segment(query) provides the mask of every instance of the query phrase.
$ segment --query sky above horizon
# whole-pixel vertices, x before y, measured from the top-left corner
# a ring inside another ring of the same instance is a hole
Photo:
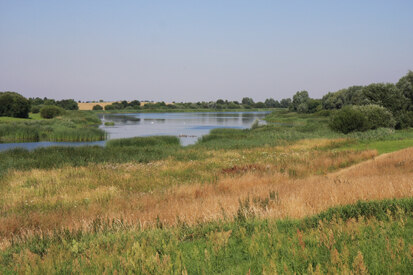
[[[263,1],[221,1],[193,1],[109,1],[101,0],[45,1],[0,0],[0,91],[16,91],[27,97],[70,98],[77,100],[110,100],[205,101],[221,99],[240,100],[244,97],[251,97],[258,102],[270,98],[280,99],[292,96],[296,91],[307,90],[312,98],[320,98],[328,92],[354,85],[365,85],[375,82],[395,82],[413,68],[413,1]]]

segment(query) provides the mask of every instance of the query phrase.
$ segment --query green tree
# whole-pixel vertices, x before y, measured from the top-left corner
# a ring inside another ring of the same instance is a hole
[[[396,114],[403,110],[406,103],[407,102],[401,90],[398,89],[394,84],[388,83],[387,84],[381,83],[370,84],[370,85],[366,86],[361,90],[363,99],[363,105],[374,104],[382,106],[390,110],[394,114]]]
[[[265,108],[266,107],[265,103],[261,102],[258,102],[254,104],[254,107],[257,108]]]
[[[4,116],[20,118],[28,118],[28,116],[30,108],[30,103],[28,99],[17,93],[13,92],[0,92],[0,116]]]
[[[322,101],[322,108],[327,110],[334,109],[340,109],[343,107],[347,105],[362,105],[362,98],[360,97],[361,91],[363,87],[361,86],[351,86],[351,87],[344,89],[342,89],[336,92],[330,92],[323,96]]]
[[[281,99],[280,104],[281,106],[279,107],[284,108],[289,108],[292,103],[292,100],[289,98],[284,98],[286,99]]]
[[[103,107],[101,105],[97,104],[98,105],[94,105],[92,109],[93,110],[103,110]]]
[[[267,108],[275,108],[277,104],[277,103],[273,98],[270,98],[266,99],[264,103]]]
[[[406,98],[408,100],[407,107],[409,110],[413,111],[413,71],[408,70],[410,71],[403,77],[398,81],[396,85],[399,90],[402,91],[403,94]]]
[[[254,101],[253,99],[248,97],[244,97],[242,100],[242,104],[245,105],[250,106],[254,105]]]
[[[322,108],[321,104],[321,100],[319,99],[315,99],[309,98],[307,102],[307,108],[308,106],[307,112],[310,113],[314,113],[321,110]]]
[[[140,103],[141,104],[139,100],[134,100],[130,102],[129,101],[128,106],[134,107],[132,108],[136,108],[140,107]]]
[[[298,112],[306,112],[307,109],[308,111],[308,107],[307,105],[309,98],[308,92],[304,90],[302,91],[298,91],[293,97],[292,104],[289,106],[290,110]]]
[[[62,99],[64,100],[56,101],[56,106],[58,106],[66,110],[78,110],[78,103],[72,99]]]

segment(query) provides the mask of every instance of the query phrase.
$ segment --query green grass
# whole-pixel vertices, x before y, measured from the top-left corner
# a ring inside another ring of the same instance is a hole
[[[33,114],[34,113],[29,113],[29,118],[20,118],[8,117],[4,117],[0,116],[0,123],[3,122],[16,122],[27,121],[38,120],[42,120],[42,119],[39,113]]]
[[[413,244],[413,222],[412,213],[413,199],[364,202],[327,211],[309,219],[299,220],[264,220],[251,217],[245,220],[219,221],[190,226],[181,223],[175,227],[165,228],[160,221],[155,228],[145,229],[130,227],[121,220],[108,220],[96,219],[86,231],[57,230],[51,234],[37,234],[15,238],[10,246],[0,251],[0,270],[1,274],[24,273],[42,274],[57,273],[74,273],[91,274],[104,273],[172,274],[266,274],[287,273],[308,274],[317,271],[323,273],[359,273],[363,271],[375,274],[409,274],[413,268],[411,251]],[[350,209],[355,210],[349,215],[339,215]]]
[[[116,139],[110,140],[108,141],[106,146],[110,148],[115,147],[130,147],[130,146],[134,147],[157,146],[179,146],[180,144],[179,138],[175,136],[152,136],[150,137],[137,137],[125,139]]]
[[[82,111],[66,111],[63,116],[52,119],[41,119],[39,114],[30,114],[31,118],[29,119],[2,118],[0,121],[0,142],[26,142],[49,141],[93,141],[104,140],[106,136],[105,132],[97,127],[101,122],[94,112]]]
[[[37,169],[46,169],[59,168],[66,165],[75,166],[83,166],[92,163],[104,163],[147,162],[163,159],[174,154],[180,149],[180,145],[162,143],[157,145],[135,146],[122,146],[113,143],[107,147],[94,146],[72,147],[55,147],[41,148],[30,151],[23,149],[15,149],[4,152],[0,152],[0,176],[5,174],[10,169],[24,170]]]
[[[377,150],[379,154],[388,153],[407,148],[413,146],[413,128],[406,129],[402,130],[394,130],[390,129],[380,128],[381,129],[372,130],[364,132],[358,132],[346,135],[351,141],[348,146],[345,146],[340,149],[345,150],[373,150],[373,149]]]

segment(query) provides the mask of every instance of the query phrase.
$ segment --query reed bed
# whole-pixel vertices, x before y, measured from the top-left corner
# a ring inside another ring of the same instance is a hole
[[[63,116],[49,120],[28,120],[16,121],[18,120],[0,122],[0,142],[27,142],[50,141],[66,141],[70,142],[91,141],[97,141],[106,139],[106,134],[103,130],[96,128],[100,123],[99,118],[91,112],[67,111]]]

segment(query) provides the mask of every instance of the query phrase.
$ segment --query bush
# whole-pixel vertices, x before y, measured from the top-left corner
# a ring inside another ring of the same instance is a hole
[[[332,130],[346,134],[355,131],[364,131],[368,129],[368,122],[365,115],[359,110],[353,107],[345,107],[340,110],[334,113],[330,121],[329,125]]]
[[[26,98],[19,94],[14,92],[0,92],[0,116],[14,117],[19,118],[28,118],[28,114],[30,109],[30,102]]]
[[[51,105],[47,105],[49,106],[43,106],[45,107],[41,108],[40,113],[41,117],[46,119],[50,119],[63,114],[64,112],[65,111],[61,108],[57,106]]]
[[[368,124],[368,129],[376,129],[381,127],[390,128],[394,128],[396,122],[395,121],[391,112],[387,109],[381,106],[377,105],[367,105],[363,106],[358,106],[352,107],[359,110],[366,117]]]
[[[78,103],[72,99],[66,99],[64,100],[56,101],[55,105],[60,107],[66,110],[78,110]]]
[[[329,124],[330,128],[336,131],[341,132],[345,134],[355,131],[364,131],[372,129],[376,129],[381,127],[390,128],[394,128],[396,123],[390,111],[385,108],[381,106],[375,105],[367,105],[363,106],[347,106],[340,110],[334,113],[331,119]]]
[[[106,110],[115,110],[115,105],[114,107],[112,103],[111,105],[107,105],[103,108]]]
[[[98,105],[94,105],[92,109],[93,110],[103,110],[103,107],[102,106],[97,104]]]
[[[32,106],[31,109],[31,113],[35,114],[40,112],[41,106],[37,105],[36,106]]]

